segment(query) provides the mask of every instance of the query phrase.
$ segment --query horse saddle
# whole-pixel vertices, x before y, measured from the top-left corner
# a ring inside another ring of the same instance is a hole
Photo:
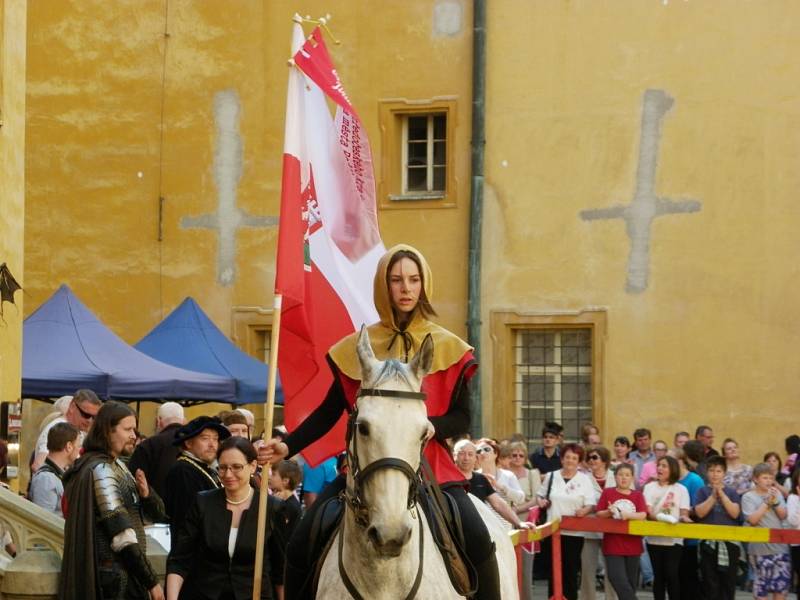
[[[452,584],[458,594],[471,598],[478,591],[478,576],[477,571],[467,556],[465,550],[465,541],[463,527],[460,512],[454,499],[449,495],[442,492],[430,473],[420,496],[420,504],[427,519],[434,541],[439,549]]]

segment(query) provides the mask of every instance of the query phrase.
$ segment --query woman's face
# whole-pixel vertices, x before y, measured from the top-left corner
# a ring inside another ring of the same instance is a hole
[[[526,459],[527,458],[525,452],[521,449],[517,448],[512,451],[510,456],[511,460],[511,467],[524,467]]]
[[[778,458],[773,455],[770,455],[765,462],[772,468],[773,474],[777,474],[780,467],[780,462]]]
[[[657,478],[659,482],[664,483],[668,483],[670,475],[670,470],[668,462],[665,460],[658,460],[656,469],[657,473]]]
[[[228,491],[233,492],[240,491],[244,486],[248,486],[252,475],[255,469],[255,461],[249,464],[243,453],[234,447],[223,452],[219,458],[219,474],[222,485]]]
[[[487,444],[481,444],[477,449],[477,454],[478,460],[481,466],[490,465],[494,465],[496,462],[496,455],[493,448]]]
[[[625,459],[630,451],[630,446],[626,444],[618,442],[615,442],[614,447],[615,455],[617,459]]]
[[[408,257],[403,257],[393,264],[389,273],[389,291],[393,308],[402,313],[410,313],[417,307],[422,289],[422,278],[416,263]]]
[[[723,447],[723,454],[724,458],[729,459],[735,459],[739,458],[739,453],[738,444],[735,442],[727,442]]]
[[[605,470],[607,466],[599,454],[596,450],[592,450],[587,453],[586,459],[586,463],[589,468],[594,472],[601,472]]]
[[[576,452],[568,451],[563,454],[561,462],[563,469],[568,472],[572,472],[577,470],[580,461],[580,457]]]

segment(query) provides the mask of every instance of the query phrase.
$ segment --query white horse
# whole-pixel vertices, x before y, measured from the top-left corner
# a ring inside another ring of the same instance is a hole
[[[354,598],[358,600],[446,600],[462,598],[452,586],[439,550],[434,541],[424,515],[410,494],[411,482],[420,465],[421,449],[431,430],[423,397],[420,393],[422,377],[430,370],[433,351],[433,340],[428,336],[416,357],[407,365],[395,360],[382,362],[375,359],[365,327],[360,333],[357,345],[362,374],[362,391],[356,405],[357,414],[352,422],[353,434],[347,450],[361,475],[357,482],[351,468],[347,478],[347,488],[350,498],[358,498],[355,504],[347,502],[342,525],[332,542],[319,574],[317,598],[335,600]],[[502,600],[518,599],[515,552],[505,528],[481,501],[470,495],[481,514],[496,545]]]

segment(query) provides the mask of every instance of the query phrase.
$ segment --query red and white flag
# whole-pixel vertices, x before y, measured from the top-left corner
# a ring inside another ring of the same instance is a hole
[[[278,363],[284,394],[285,423],[291,432],[322,402],[333,380],[324,356],[332,345],[361,326],[378,320],[372,297],[372,283],[377,263],[385,251],[378,229],[371,151],[361,122],[349,101],[325,45],[319,27],[307,41],[300,25],[296,23],[293,32],[292,49],[295,66],[290,69],[287,99],[280,221],[275,292],[282,294],[281,335]],[[344,449],[345,420],[343,416],[335,427],[318,442],[303,451],[304,458],[313,466]],[[336,114],[333,118],[326,102],[326,96],[336,105]]]

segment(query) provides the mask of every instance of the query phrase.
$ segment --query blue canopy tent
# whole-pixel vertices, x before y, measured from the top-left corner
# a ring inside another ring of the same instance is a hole
[[[93,389],[100,397],[127,400],[154,400],[215,401],[231,403],[235,401],[235,382],[232,378],[185,370],[157,361],[127,344],[98,320],[95,316],[73,293],[67,285],[62,285],[56,293],[23,322],[23,340],[22,391],[24,398],[49,398],[72,394],[79,388]]]
[[[231,377],[236,380],[237,387],[235,404],[262,403],[266,401],[268,373],[267,365],[253,358],[240,350],[220,331],[192,298],[188,296],[180,305],[135,346],[140,351],[160,361],[186,369]],[[283,405],[283,393],[279,380],[276,384],[276,404]]]

